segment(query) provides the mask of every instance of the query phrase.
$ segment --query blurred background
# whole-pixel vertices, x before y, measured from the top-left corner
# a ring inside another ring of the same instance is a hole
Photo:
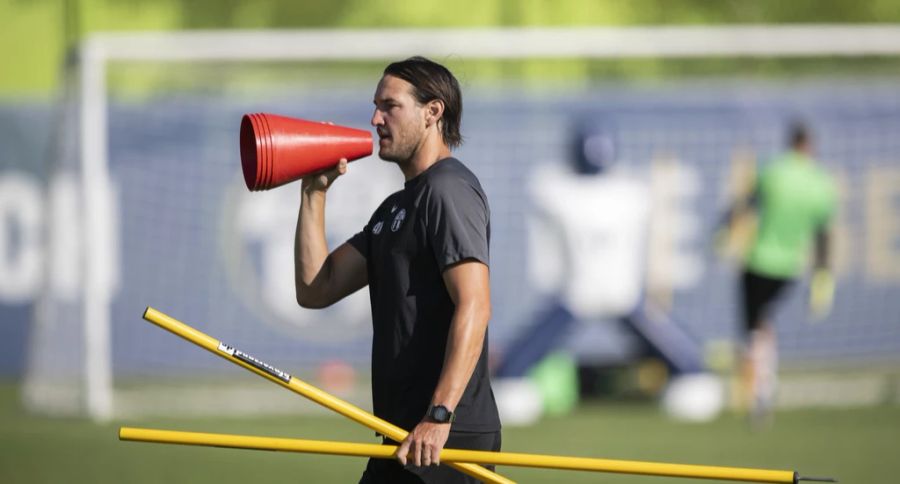
[[[0,352],[0,479],[4,482],[208,482],[356,482],[364,464],[361,460],[119,443],[115,432],[119,424],[369,442],[372,434],[142,321],[143,308],[151,306],[366,409],[369,405],[370,310],[365,290],[322,312],[303,310],[294,303],[291,255],[299,187],[294,184],[266,192],[248,192],[239,169],[238,129],[242,113],[266,112],[368,128],[374,87],[386,63],[420,53],[445,63],[460,80],[464,95],[463,146],[455,153],[478,175],[492,205],[492,314],[490,342],[505,430],[504,450],[797,470],[839,477],[844,482],[884,482],[900,470],[893,456],[900,447],[900,47],[900,10],[893,1],[531,1],[387,2],[0,0]],[[758,168],[786,148],[788,128],[799,119],[812,129],[815,157],[836,180],[839,203],[833,223],[836,290],[831,312],[814,319],[806,305],[807,278],[800,279],[777,311],[781,381],[773,425],[752,431],[732,389],[741,337],[737,280],[754,221],[735,223],[724,244],[713,243],[725,210],[748,195]],[[332,248],[361,229],[378,203],[403,183],[398,169],[373,157],[356,161],[329,198],[327,229]],[[501,472],[523,482],[666,482],[658,478],[502,468]],[[675,390],[673,383],[687,373],[711,377]],[[595,153],[604,169],[584,171],[585,153]]]

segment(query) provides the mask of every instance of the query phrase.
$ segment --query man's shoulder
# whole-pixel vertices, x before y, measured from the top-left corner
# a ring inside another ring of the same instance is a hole
[[[763,164],[759,170],[758,177],[759,181],[764,183],[770,181],[780,178],[791,173],[795,173],[798,166],[794,157],[787,153],[780,154],[772,158],[767,162]]]
[[[825,194],[826,198],[829,203],[834,203],[838,196],[838,189],[837,180],[828,170],[821,166],[817,166],[816,171],[820,190]]]
[[[820,163],[816,163],[814,166],[814,170],[816,174],[822,182],[830,185],[836,183],[836,180],[833,174],[824,166]]]
[[[441,193],[457,189],[461,186],[471,186],[481,190],[480,182],[475,174],[464,164],[456,158],[450,157],[440,161],[431,169],[426,172],[423,185],[434,191]]]
[[[780,153],[770,158],[761,166],[761,173],[772,172],[789,168],[795,164],[793,163],[796,159],[791,153],[788,152],[784,153]]]

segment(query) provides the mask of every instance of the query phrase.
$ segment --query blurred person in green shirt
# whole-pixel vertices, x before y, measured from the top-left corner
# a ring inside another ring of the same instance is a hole
[[[812,141],[808,130],[803,124],[794,124],[789,132],[789,149],[762,168],[748,200],[735,205],[724,219],[729,227],[734,219],[748,212],[756,212],[757,229],[744,262],[741,282],[744,340],[740,362],[741,400],[756,423],[767,421],[775,397],[778,363],[776,332],[771,324],[775,303],[807,271],[811,254],[813,261],[813,275],[810,283],[809,306],[813,317],[822,318],[830,309],[835,285],[830,270],[830,222],[836,206],[836,191],[833,179],[813,158]]]

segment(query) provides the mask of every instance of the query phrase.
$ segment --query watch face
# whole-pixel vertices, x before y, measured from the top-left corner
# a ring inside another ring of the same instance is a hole
[[[452,413],[445,407],[441,405],[438,405],[431,408],[431,417],[438,422],[445,423],[451,421],[451,417]]]

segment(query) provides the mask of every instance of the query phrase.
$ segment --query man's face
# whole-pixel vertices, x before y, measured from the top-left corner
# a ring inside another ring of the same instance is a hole
[[[389,75],[385,75],[378,84],[374,98],[375,107],[371,123],[376,128],[379,139],[379,157],[384,160],[402,163],[411,159],[418,149],[424,137],[426,125],[425,120],[425,108],[419,105],[412,94],[413,86],[405,80]]]

